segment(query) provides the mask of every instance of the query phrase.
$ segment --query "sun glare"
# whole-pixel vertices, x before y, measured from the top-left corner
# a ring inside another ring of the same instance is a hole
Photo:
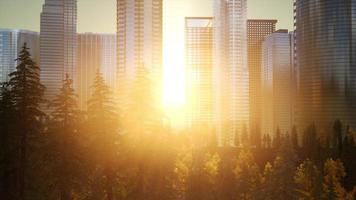
[[[185,101],[185,97],[184,64],[184,59],[183,46],[175,45],[171,45],[173,46],[165,47],[164,54],[164,60],[163,58],[164,66],[164,70],[163,93],[163,100],[165,108],[175,108],[184,106]]]

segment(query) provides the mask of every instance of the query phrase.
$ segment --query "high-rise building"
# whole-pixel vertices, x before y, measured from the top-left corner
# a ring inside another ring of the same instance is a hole
[[[261,66],[262,88],[262,116],[262,130],[263,134],[268,134],[273,137],[277,130],[278,129],[284,134],[291,131],[293,125],[292,118],[293,113],[292,110],[293,106],[292,101],[293,89],[293,81],[292,77],[293,73],[293,69],[291,63],[291,49],[290,36],[287,30],[279,30],[274,33],[266,37],[262,45],[262,62]]]
[[[207,128],[211,128],[212,120],[212,110],[213,106],[212,101],[212,67],[213,35],[212,22],[213,18],[209,17],[187,17],[185,20],[185,46],[186,68],[186,94],[187,116],[187,123],[188,127]]]
[[[46,86],[45,97],[51,99],[56,95],[61,87],[67,73],[71,79],[75,78],[76,55],[77,51],[77,35],[76,31],[77,23],[77,0],[45,0],[45,1],[41,15],[40,48],[40,57],[41,79],[42,83]]]
[[[76,75],[76,90],[78,94],[79,100],[79,105],[82,110],[87,110],[87,102],[92,94],[92,86],[93,86],[96,73],[98,72],[102,73],[104,79],[109,86],[113,89],[115,89],[116,79],[116,34],[102,34],[85,33],[81,34],[78,34],[78,38],[77,41],[78,43]]]
[[[10,29],[0,29],[0,82],[4,82],[10,80],[8,75],[12,72],[16,70],[17,62],[15,61],[18,57],[20,51],[25,43],[34,61],[38,64],[39,58],[39,33],[31,31],[24,30]]]
[[[247,0],[214,0],[214,51],[213,55],[214,63],[213,71],[214,77],[214,114],[215,126],[219,139],[221,145],[234,145],[236,137],[246,128],[248,131],[249,121],[249,73],[247,63]]]
[[[261,138],[261,81],[261,61],[262,43],[266,36],[270,35],[275,31],[276,27],[277,20],[257,19],[249,19],[247,22],[248,48],[248,58],[249,80],[249,86],[250,108],[250,136],[252,144],[255,145],[260,146],[258,138]]]
[[[352,0],[345,0],[341,1],[333,0],[295,0],[295,30],[297,61],[297,68],[299,71],[299,110],[299,128],[303,129],[307,126],[314,122],[321,132],[329,133],[331,129],[334,121],[338,119],[356,129],[356,32],[356,2]]]
[[[145,67],[152,81],[154,96],[160,99],[161,97],[162,63],[162,25],[163,5],[162,0],[117,0],[117,43],[118,87],[124,90],[120,93],[125,97],[130,86],[135,78],[140,67]],[[121,105],[125,105],[124,101]]]

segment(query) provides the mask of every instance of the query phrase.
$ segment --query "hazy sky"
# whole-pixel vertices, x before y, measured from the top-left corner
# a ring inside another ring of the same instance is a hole
[[[164,53],[163,57],[164,61],[164,81],[168,83],[165,90],[174,91],[174,93],[179,93],[182,97],[184,94],[184,17],[189,16],[211,16],[213,0],[164,0]],[[78,32],[92,32],[115,33],[116,25],[116,0],[78,0]],[[44,0],[0,0],[0,28],[18,28],[39,31],[40,27],[40,13]],[[278,19],[277,28],[287,28],[291,30],[293,26],[293,0],[248,0],[248,18],[253,18]],[[167,93],[168,102],[171,95]]]
[[[78,0],[78,32],[115,32],[115,8],[116,0]],[[40,11],[44,0],[0,0],[0,27],[15,28],[21,28],[33,30],[39,30]],[[284,28],[292,28],[292,0],[248,0],[249,18],[273,18],[279,20],[279,27]],[[207,16],[211,15],[212,5],[212,0],[164,0],[165,16],[165,21],[166,29],[169,27],[177,27],[177,21],[182,21],[183,16]]]

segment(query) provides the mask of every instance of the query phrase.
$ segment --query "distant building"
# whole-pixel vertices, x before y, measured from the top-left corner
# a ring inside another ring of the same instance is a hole
[[[213,43],[213,35],[212,22],[213,18],[209,17],[187,17],[185,20],[185,46],[186,68],[186,91],[187,113],[187,123],[188,127],[207,128],[212,128],[212,111],[213,107],[212,100],[213,96],[212,91],[213,87],[212,82],[212,70],[213,64],[212,59]]]
[[[250,109],[250,131],[251,141],[253,145],[259,145],[257,142],[261,140],[257,139],[261,137],[261,111],[262,107],[261,102],[261,66],[262,58],[261,54],[262,50],[262,43],[266,36],[270,35],[275,31],[276,27],[277,20],[259,19],[249,19],[247,22],[248,48],[248,58],[249,80],[249,87]]]
[[[214,65],[213,70],[214,78],[214,125],[218,135],[220,144],[227,146],[237,145],[235,139],[240,135],[244,128],[249,126],[249,72],[247,64],[247,0],[214,0],[214,48],[213,53]]]
[[[262,130],[263,134],[268,134],[273,137],[278,128],[284,134],[291,131],[293,124],[292,119],[293,111],[292,113],[293,78],[292,80],[293,70],[291,64],[291,53],[290,36],[287,30],[279,30],[274,33],[266,37],[262,45],[262,63],[261,67],[262,73]]]
[[[298,127],[302,130],[307,126],[314,122],[318,128],[320,132],[329,133],[335,120],[340,119],[346,126],[347,124],[356,129],[356,30],[355,26],[356,22],[356,2],[352,0],[345,0],[341,1],[331,0],[295,0],[295,31],[297,59],[297,68],[299,71],[299,118],[299,122]]]
[[[84,33],[82,34],[78,34],[78,43],[76,75],[76,91],[78,95],[79,99],[79,105],[82,110],[87,110],[87,102],[92,94],[92,86],[93,86],[96,73],[98,72],[102,73],[104,79],[109,86],[114,90],[116,85],[116,34],[104,34]]]
[[[25,42],[33,60],[38,64],[39,58],[39,33],[31,31],[14,29],[0,29],[0,82],[4,82],[10,80],[8,75],[15,70],[18,63],[14,60],[17,59],[22,48]]]
[[[162,64],[162,59],[163,19],[163,0],[142,0],[138,1],[128,0],[117,0],[117,46],[118,84],[123,102],[119,104],[124,106],[127,102],[125,99],[135,78],[140,67],[145,67],[152,81],[152,89],[156,98],[157,96],[157,101],[161,99]]]
[[[45,1],[41,15],[40,48],[40,56],[41,78],[42,83],[46,86],[45,97],[50,100],[58,93],[63,83],[63,79],[64,79],[67,73],[71,79],[75,78],[75,73],[77,46],[77,0],[45,0]]]

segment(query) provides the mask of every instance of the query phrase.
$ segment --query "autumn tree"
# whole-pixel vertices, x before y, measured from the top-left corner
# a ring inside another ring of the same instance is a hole
[[[322,191],[322,182],[323,180],[322,173],[312,161],[308,160],[307,160],[302,163],[299,166],[296,171],[294,178],[294,180],[296,184],[296,197],[299,199],[321,199]]]
[[[345,169],[342,162],[339,160],[328,159],[325,163],[324,166],[324,170],[323,191],[323,198],[326,199],[336,199],[340,200],[342,199],[346,199],[347,195],[346,191],[341,184],[342,180],[346,175]]]

